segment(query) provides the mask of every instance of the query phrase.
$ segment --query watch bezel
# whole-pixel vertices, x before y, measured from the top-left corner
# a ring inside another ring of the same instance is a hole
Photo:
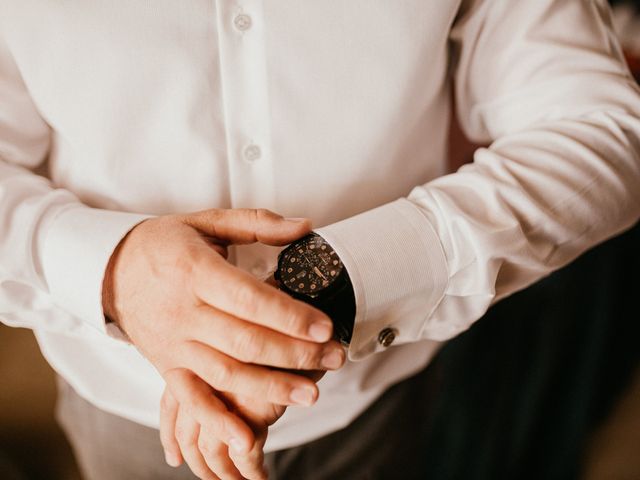
[[[338,276],[331,282],[329,286],[320,289],[312,293],[305,293],[296,291],[287,286],[282,279],[282,275],[281,270],[284,266],[283,261],[284,256],[290,251],[298,247],[301,242],[313,237],[318,237],[330,248],[335,252],[334,248],[321,236],[313,232],[297,240],[282,250],[278,256],[277,267],[274,273],[274,277],[278,283],[280,289],[294,297],[313,300],[319,297],[325,298],[332,296],[334,292],[339,291],[344,282],[347,271],[342,260],[338,258],[341,263],[342,268]]]

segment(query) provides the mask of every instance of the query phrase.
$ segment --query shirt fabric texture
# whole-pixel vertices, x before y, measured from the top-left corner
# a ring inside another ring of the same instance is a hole
[[[9,325],[32,328],[49,363],[85,398],[108,412],[157,428],[162,378],[139,352],[105,324],[100,302],[104,269],[116,245],[131,228],[149,216],[214,208],[265,207],[289,217],[309,217],[342,258],[355,288],[357,315],[347,366],[321,379],[319,402],[311,408],[291,407],[270,430],[267,451],[298,445],[346,426],[387,388],[425,367],[443,342],[468,329],[494,302],[537,281],[593,246],[633,225],[640,215],[640,93],[622,59],[605,0],[412,0],[276,1],[243,0],[42,2],[34,0],[0,0],[0,320]],[[472,140],[491,145],[476,151],[473,163],[447,175],[447,137],[452,92],[462,129]],[[233,248],[231,261],[261,278],[274,269],[278,248],[254,245]],[[399,332],[393,346],[386,349],[377,342],[379,332],[389,326]]]

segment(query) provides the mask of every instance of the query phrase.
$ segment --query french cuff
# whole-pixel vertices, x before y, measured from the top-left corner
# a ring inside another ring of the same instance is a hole
[[[439,239],[428,219],[420,209],[407,199],[403,198],[336,223],[314,230],[328,242],[340,257],[352,281],[356,303],[356,315],[353,334],[348,353],[350,360],[361,360],[372,354],[383,351],[391,344],[396,345],[419,341],[425,323],[444,295],[448,279],[448,273],[445,255]]]
[[[107,325],[102,306],[102,287],[104,275],[109,259],[121,239],[136,225],[151,216],[138,214],[95,209],[81,205],[74,205],[59,212],[48,226],[42,248],[41,255],[43,272],[53,301],[60,307],[102,332],[125,341],[124,335],[114,324]]]

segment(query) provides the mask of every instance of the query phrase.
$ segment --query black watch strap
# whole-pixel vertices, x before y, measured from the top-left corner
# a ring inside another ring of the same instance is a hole
[[[350,344],[354,326],[356,310],[355,301],[355,296],[351,282],[345,270],[345,276],[344,285],[331,296],[312,303],[331,318],[334,326],[334,337],[342,343],[346,345]]]

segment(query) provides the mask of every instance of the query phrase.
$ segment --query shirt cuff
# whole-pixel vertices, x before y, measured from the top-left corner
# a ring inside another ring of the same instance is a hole
[[[352,281],[356,302],[356,315],[352,340],[348,351],[350,360],[361,360],[372,354],[387,349],[377,339],[386,328],[395,329],[395,346],[420,340],[423,327],[442,298],[448,281],[448,271],[445,255],[439,239],[427,217],[416,205],[403,198],[374,209],[316,230],[332,247],[340,257]]]
[[[42,269],[53,301],[60,307],[104,333],[116,338],[123,338],[117,330],[106,325],[102,304],[102,287],[105,271],[111,255],[122,238],[136,225],[151,216],[138,214],[95,209],[80,205],[75,205],[59,212],[47,227],[41,249]]]

